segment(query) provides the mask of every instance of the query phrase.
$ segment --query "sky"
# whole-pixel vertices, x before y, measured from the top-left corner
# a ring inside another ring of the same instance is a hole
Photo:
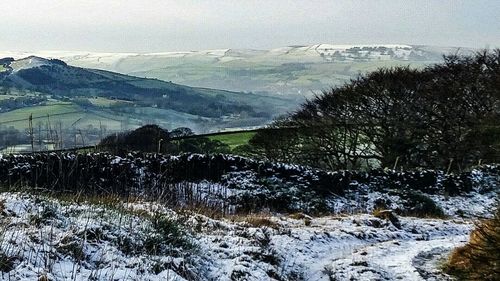
[[[268,49],[293,45],[308,45],[321,43],[338,44],[405,44],[486,48],[500,47],[500,0],[417,0],[413,1],[407,0],[264,0],[181,0],[3,0],[1,4],[0,31],[0,51],[31,51],[54,50],[118,52],[155,52],[234,48]]]

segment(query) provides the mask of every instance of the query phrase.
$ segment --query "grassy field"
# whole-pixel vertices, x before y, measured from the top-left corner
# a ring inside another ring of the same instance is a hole
[[[109,116],[109,114],[104,113],[100,114],[93,112],[86,111],[77,105],[70,103],[59,102],[50,105],[29,107],[15,110],[0,114],[0,125],[9,127],[11,126],[17,129],[22,130],[28,128],[28,119],[31,113],[33,116],[33,123],[36,127],[38,123],[45,124],[47,123],[47,114],[49,114],[51,123],[54,124],[61,122],[63,127],[67,127],[86,128],[91,125],[96,128],[100,126],[99,122],[109,130],[120,130],[121,123],[118,116]]]
[[[322,61],[302,64],[295,59],[296,66],[287,64],[288,61],[273,59],[262,61],[249,61],[245,58],[226,62],[203,61],[190,57],[181,59],[160,60],[164,63],[157,67],[151,62],[147,64],[149,69],[144,68],[144,71],[135,71],[131,73],[138,76],[153,77],[164,80],[192,86],[234,90],[235,91],[253,92],[266,91],[270,93],[281,93],[306,95],[341,85],[360,74],[375,70],[381,67],[390,68],[390,67],[411,65],[412,67],[421,68],[436,61],[398,61],[394,60],[348,61],[331,63]]]
[[[83,115],[83,110],[75,105],[67,103],[59,103],[50,105],[29,107],[15,110],[0,114],[0,125],[11,127],[11,126],[19,130],[23,130],[29,127],[29,123],[28,119],[31,113],[33,116],[33,123],[36,127],[37,123],[47,124],[47,114],[49,114],[51,123],[54,124],[60,121],[65,125],[72,123]]]
[[[239,133],[220,135],[208,137],[212,140],[217,140],[222,142],[230,146],[231,150],[238,146],[248,144],[249,140],[255,135],[255,132],[241,132],[243,133]]]
[[[18,109],[14,110],[4,113],[0,114],[0,121],[4,122],[28,118],[30,114],[33,114],[33,118],[44,117],[48,114],[53,115],[71,112],[77,111],[81,111],[81,108],[71,103],[61,102],[49,105],[41,106],[35,106]]]
[[[132,103],[129,101],[121,100],[117,100],[109,99],[101,97],[98,97],[94,98],[90,98],[89,101],[94,105],[100,107],[109,107],[119,102],[128,103]]]

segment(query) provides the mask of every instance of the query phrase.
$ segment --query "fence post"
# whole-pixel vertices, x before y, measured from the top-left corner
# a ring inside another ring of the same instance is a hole
[[[449,174],[453,161],[453,158],[450,158],[450,161],[447,169],[446,174]]]
[[[399,160],[399,156],[397,156],[393,167],[393,170],[396,170],[397,165]]]

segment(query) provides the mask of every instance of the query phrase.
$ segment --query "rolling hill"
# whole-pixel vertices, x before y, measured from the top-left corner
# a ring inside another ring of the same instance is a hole
[[[389,67],[399,65],[410,65],[414,67],[420,67],[442,61],[442,54],[468,53],[474,50],[463,48],[422,46],[394,44],[347,45],[318,44],[302,46],[290,46],[268,50],[230,49],[153,53],[117,53],[71,52],[56,51],[50,52],[39,52],[41,56],[60,59],[71,65],[106,70],[143,77],[155,78],[196,87],[204,87],[257,93],[266,95],[294,97],[300,100],[329,87],[342,84],[362,73],[374,70],[380,67]],[[16,57],[24,57],[27,53],[4,53]]]
[[[222,129],[264,125],[276,116],[294,108],[297,103],[295,100],[248,93],[185,86],[156,79],[148,79],[101,70],[71,66],[60,60],[31,56],[22,59],[5,58],[0,61],[0,131],[13,129],[18,130],[17,137],[9,141],[0,140],[0,147],[10,144],[26,143],[25,131],[29,128],[29,117],[32,116],[37,137],[46,141],[59,143],[59,148],[71,143],[75,145],[96,143],[102,135],[135,128],[145,124],[155,123],[165,128],[189,127],[198,132],[210,132]],[[65,139],[66,145],[60,144]]]
[[[274,112],[278,109],[286,110],[284,99],[264,97],[252,94],[248,94],[202,88],[195,88],[176,84],[155,79],[147,79],[115,73],[107,71],[69,66],[62,61],[55,59],[48,59],[32,56],[26,58],[17,60],[5,60],[4,65],[5,70],[1,72],[0,83],[4,88],[34,91],[64,98],[102,98],[116,100],[116,99],[133,102],[137,106],[167,109],[199,116],[213,118],[229,115],[240,114],[244,112],[249,116],[255,117],[270,116],[269,112]]]
[[[0,86],[4,94],[15,93],[20,96],[24,93],[28,92],[40,95],[49,95],[51,99],[61,101],[71,101],[85,107],[123,107],[146,108],[150,107],[152,111],[159,110],[167,110],[204,118],[217,118],[242,115],[252,118],[271,118],[274,113],[282,113],[291,108],[289,100],[246,93],[242,93],[204,88],[197,88],[180,85],[155,79],[146,79],[107,71],[70,66],[60,60],[32,56],[17,60],[7,58],[0,61],[3,69],[0,73]]]

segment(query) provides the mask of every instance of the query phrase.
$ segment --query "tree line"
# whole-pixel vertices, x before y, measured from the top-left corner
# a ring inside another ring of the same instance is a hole
[[[474,164],[499,161],[500,144],[500,50],[480,52],[469,56],[451,55],[445,57],[442,63],[419,69],[404,67],[385,68],[363,75],[340,87],[326,91],[303,104],[295,113],[277,120],[268,127],[279,130],[261,130],[250,142],[249,150],[252,154],[276,161],[290,162],[330,169],[351,169],[385,167],[462,169]]]
[[[146,125],[134,130],[107,136],[100,142],[98,146],[119,154],[126,154],[131,151],[154,152],[172,154],[189,153],[230,153],[230,149],[228,145],[219,141],[210,139],[206,137],[186,138],[195,135],[190,128],[184,127],[177,128],[169,131],[157,125],[151,124]]]

